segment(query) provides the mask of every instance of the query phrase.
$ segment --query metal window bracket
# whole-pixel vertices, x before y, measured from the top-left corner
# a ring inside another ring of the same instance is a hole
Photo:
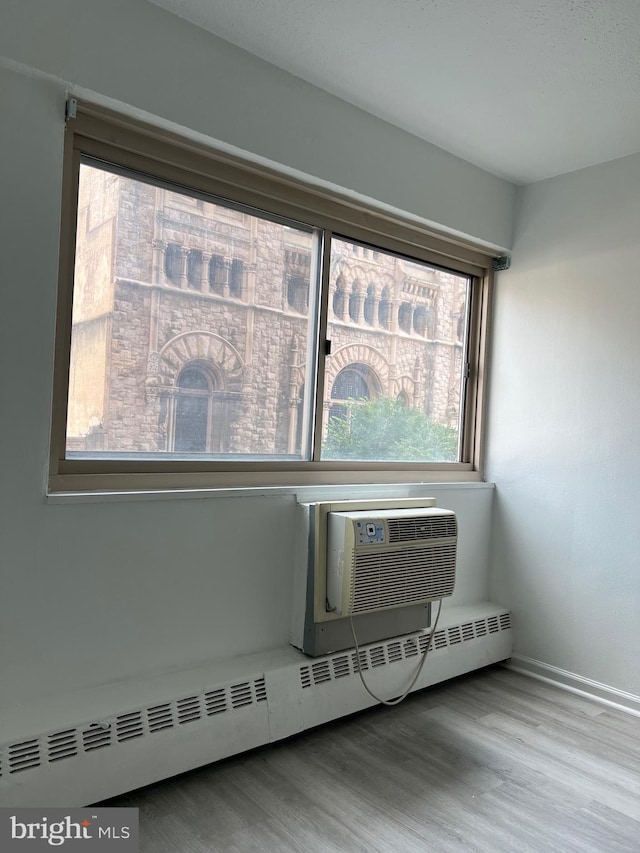
[[[509,269],[511,264],[511,258],[508,256],[499,256],[501,257],[494,258],[492,262],[492,267],[493,271],[501,271]]]
[[[77,100],[73,98],[68,98],[66,102],[65,109],[65,121],[76,118],[77,114]]]

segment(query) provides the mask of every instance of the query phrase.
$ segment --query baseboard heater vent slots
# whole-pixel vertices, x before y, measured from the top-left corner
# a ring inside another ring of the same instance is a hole
[[[8,758],[8,768],[9,774],[15,773],[40,766],[41,762],[41,752],[39,739],[32,739],[10,745],[6,751]]]
[[[373,702],[358,680],[356,652],[350,647],[315,658],[287,648],[245,659],[235,676],[226,667],[181,672],[137,689],[127,689],[128,701],[118,692],[116,708],[99,717],[95,705],[39,724],[34,720],[31,728],[16,712],[13,731],[0,746],[0,801],[5,806],[85,806],[281,739],[372,706]],[[505,659],[511,655],[513,649],[509,613],[489,601],[447,610],[435,633],[429,658],[414,689],[418,690]],[[414,672],[431,633],[418,629],[403,635],[375,641],[360,649],[360,665],[388,696]]]
[[[156,704],[120,715],[110,720],[92,722],[85,726],[53,732],[40,737],[6,745],[0,748],[0,777],[3,766],[7,766],[9,775],[72,757],[132,740],[209,717],[227,711],[239,709],[267,700],[265,679],[263,675],[256,679],[223,687],[160,704]]]
[[[437,630],[432,641],[430,655],[443,651],[447,648],[485,637],[489,634],[511,629],[511,619],[508,611],[495,616]],[[402,640],[395,639],[360,649],[360,668],[364,670],[390,665],[396,662],[413,658],[424,652],[429,633],[428,629],[422,634]],[[299,667],[301,688],[307,688],[348,676],[357,675],[357,665],[355,652],[341,652]]]

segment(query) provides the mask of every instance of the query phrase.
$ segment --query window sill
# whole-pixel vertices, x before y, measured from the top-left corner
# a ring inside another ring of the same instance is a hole
[[[469,478],[464,481],[450,481],[411,483],[357,484],[289,486],[265,486],[209,488],[158,489],[87,491],[61,491],[48,493],[45,500],[50,504],[105,503],[127,501],[131,502],[165,500],[256,498],[269,497],[295,497],[298,502],[314,502],[318,501],[381,498],[426,497],[444,490],[493,489],[495,484]]]

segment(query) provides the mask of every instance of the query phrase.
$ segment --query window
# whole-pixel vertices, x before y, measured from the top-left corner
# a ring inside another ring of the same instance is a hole
[[[200,291],[202,283],[202,252],[194,249],[189,251],[187,262],[187,277],[189,286]]]
[[[190,453],[196,452],[203,453],[210,449],[211,421],[211,384],[209,378],[201,367],[187,366],[180,374],[176,383],[177,389],[175,408],[175,422],[173,442],[175,451]]]
[[[403,302],[400,306],[398,313],[398,324],[401,330],[407,333],[411,333],[413,310],[411,304],[408,302]]]
[[[231,295],[237,298],[241,298],[243,291],[243,271],[244,267],[242,259],[234,258],[231,263],[230,276],[230,282],[229,286]]]
[[[358,207],[236,162],[180,142],[146,126],[131,126],[94,108],[84,108],[68,127],[64,214],[50,488],[54,489],[162,486],[399,481],[478,477],[482,358],[486,340],[485,318],[489,284],[489,258],[474,248],[445,241],[411,223],[368,212],[363,226]]]
[[[172,243],[167,245],[165,256],[165,271],[168,280],[175,285],[180,286],[181,282],[182,272],[183,253],[181,247]]]
[[[365,365],[351,365],[340,372],[333,384],[330,395],[332,400],[343,400],[345,404],[332,403],[329,410],[329,420],[336,418],[347,421],[351,405],[371,398],[370,388],[366,378],[369,371]]]
[[[209,282],[211,290],[218,293],[223,294],[227,280],[226,275],[227,267],[224,258],[216,254],[212,254],[209,264]]]

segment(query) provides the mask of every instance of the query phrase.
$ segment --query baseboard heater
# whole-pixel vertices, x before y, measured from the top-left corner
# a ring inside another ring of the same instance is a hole
[[[180,674],[181,691],[176,693],[167,675],[152,690],[134,686],[139,693],[117,712],[96,719],[70,715],[64,725],[25,732],[0,746],[0,805],[7,807],[88,805],[256,747],[276,741],[375,704],[360,684],[353,650],[311,658],[290,648],[242,660],[242,677],[230,680],[203,669]],[[417,690],[508,658],[513,650],[510,612],[491,603],[445,608],[433,640],[428,662],[413,690]],[[406,683],[429,638],[425,630],[362,646],[360,663],[372,687],[389,698]],[[161,702],[158,698],[162,686],[167,686]]]

